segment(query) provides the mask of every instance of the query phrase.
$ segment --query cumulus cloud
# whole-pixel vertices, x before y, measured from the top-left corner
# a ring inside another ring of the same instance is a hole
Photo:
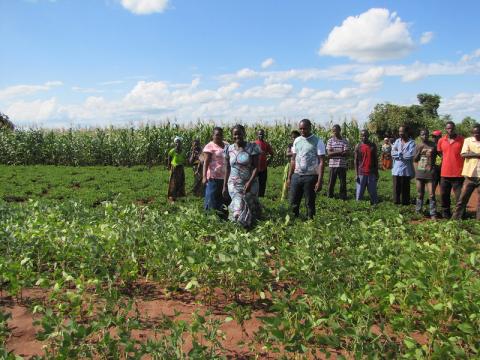
[[[60,86],[63,84],[61,81],[49,81],[41,85],[17,85],[5,88],[0,90],[0,100],[30,95],[34,94],[38,92],[50,90],[55,87]]]
[[[262,69],[266,69],[273,65],[275,61],[273,58],[267,58],[269,59],[265,59],[261,64]]]
[[[45,121],[50,119],[55,116],[55,113],[57,109],[57,102],[56,98],[52,97],[52,98],[44,101],[40,100],[30,101],[31,102],[23,101],[17,101],[13,103],[7,108],[6,112],[10,117],[11,119],[15,119],[15,122],[19,121],[25,123],[37,123],[40,121]]]
[[[464,117],[469,116],[480,113],[480,93],[469,93],[463,92],[457,94],[454,96],[449,98],[443,99],[439,109],[441,112],[453,114],[460,120]]]
[[[407,23],[403,22],[395,12],[390,13],[389,9],[373,8],[357,16],[351,16],[344,20],[341,26],[337,26],[333,28],[328,37],[319,50],[319,55],[346,56],[356,61],[367,62],[399,58],[407,55],[414,49],[414,43],[410,35]]]
[[[421,37],[420,40],[420,44],[426,44],[430,42],[433,38],[434,34],[433,32],[424,32]]]
[[[135,14],[140,15],[146,15],[154,13],[161,13],[165,11],[168,6],[169,0],[121,0],[121,3],[124,8]]]
[[[280,98],[284,97],[289,94],[293,90],[293,86],[289,84],[269,84],[262,86],[257,86],[246,90],[242,95],[242,97],[247,99],[250,98],[266,98],[264,99],[273,98]]]

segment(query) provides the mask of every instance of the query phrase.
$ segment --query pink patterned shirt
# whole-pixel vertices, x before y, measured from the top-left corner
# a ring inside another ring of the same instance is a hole
[[[211,154],[211,160],[208,167],[207,172],[207,179],[224,179],[224,149],[216,144],[212,140],[204,147],[203,152],[206,153]],[[224,142],[224,147],[229,145],[225,142]]]

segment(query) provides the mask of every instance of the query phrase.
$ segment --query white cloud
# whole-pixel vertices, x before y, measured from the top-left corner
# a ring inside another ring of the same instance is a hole
[[[420,40],[420,44],[426,44],[430,42],[433,38],[434,34],[433,32],[424,32],[421,37]]]
[[[439,110],[443,113],[449,113],[453,115],[456,121],[460,121],[463,117],[470,116],[476,117],[472,114],[480,114],[480,93],[470,93],[462,92],[452,97],[443,99],[442,100]],[[476,121],[480,120],[478,117]]]
[[[22,123],[36,123],[40,121],[45,121],[51,119],[55,114],[57,106],[57,101],[54,97],[50,99],[45,101],[37,100],[29,102],[23,101],[18,101],[13,103],[7,108],[6,112],[10,117],[10,118],[16,122],[18,121]]]
[[[466,54],[462,56],[461,61],[464,62],[470,62],[470,61],[480,57],[480,49],[478,49],[476,50],[470,54]]]
[[[262,69],[266,69],[273,65],[275,61],[273,58],[267,58],[269,59],[265,59],[261,64]]]
[[[257,86],[246,90],[241,96],[246,99],[253,98],[262,98],[266,99],[271,98],[282,98],[289,94],[293,90],[293,86],[289,84],[269,84],[262,86]]]
[[[77,86],[73,86],[71,89],[76,92],[85,93],[103,93],[104,91],[105,90],[101,90],[94,88],[85,88]]]
[[[357,16],[351,16],[344,20],[341,26],[336,26],[330,33],[327,39],[322,45],[319,51],[320,55],[345,56],[357,61],[364,62],[399,58],[409,54],[414,49],[414,43],[409,33],[408,24],[402,21],[395,12],[390,13],[388,9],[373,8]]]
[[[121,0],[121,3],[124,8],[130,11],[135,14],[140,15],[145,15],[155,13],[161,13],[165,11],[168,6],[169,0]]]
[[[30,95],[34,94],[41,91],[47,91],[55,87],[63,85],[61,81],[49,81],[41,85],[17,85],[5,88],[0,90],[0,100]]]

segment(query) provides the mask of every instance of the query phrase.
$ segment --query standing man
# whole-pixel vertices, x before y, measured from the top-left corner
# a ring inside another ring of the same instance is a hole
[[[265,131],[261,128],[257,133],[257,140],[254,142],[261,148],[261,153],[259,156],[258,177],[259,183],[259,190],[258,197],[264,197],[266,188],[267,178],[267,167],[269,163],[273,160],[274,154],[273,150],[269,143],[264,141],[265,135]],[[269,158],[266,157],[269,156]]]
[[[440,139],[437,145],[437,151],[442,155],[441,178],[440,184],[441,192],[441,199],[442,217],[448,219],[451,217],[451,192],[453,188],[455,196],[455,204],[459,201],[461,191],[464,179],[462,173],[464,160],[461,154],[462,146],[463,148],[464,138],[456,133],[455,128],[455,123],[449,120],[446,124],[446,136]]]
[[[307,215],[310,220],[315,214],[315,203],[316,193],[321,190],[323,181],[323,168],[325,153],[325,146],[322,140],[311,133],[311,122],[307,119],[302,119],[299,124],[299,131],[301,136],[297,137],[293,144],[292,151],[291,164],[287,183],[290,187],[289,198],[292,209],[295,217],[299,217],[299,209],[302,197],[304,196],[307,209]]]
[[[436,194],[436,190],[439,184],[440,184],[441,172],[441,164],[442,160],[441,156],[440,156],[437,151],[437,154],[434,166],[432,178],[432,190],[433,194]],[[438,144],[439,141],[442,136],[442,134],[441,130],[434,130],[432,133],[432,137],[433,141],[435,144],[435,148],[437,148]]]
[[[327,141],[327,152],[329,160],[329,174],[328,197],[332,198],[334,194],[334,190],[337,177],[339,178],[340,184],[340,198],[345,201],[347,196],[346,181],[347,166],[346,157],[348,153],[349,146],[347,140],[342,138],[341,133],[341,129],[339,125],[334,125],[332,129],[333,136]]]
[[[472,130],[472,137],[465,139],[461,152],[461,156],[465,159],[462,174],[465,178],[460,197],[457,203],[453,218],[458,219],[462,218],[471,195],[476,188],[478,197],[477,204],[476,219],[480,221],[480,124],[475,124]]]
[[[370,201],[372,205],[376,205],[378,203],[377,188],[377,183],[379,176],[378,167],[377,146],[369,140],[369,134],[368,130],[361,130],[361,143],[355,147],[354,159],[356,175],[356,199],[357,201],[361,200],[367,187],[370,197]]]
[[[399,138],[394,142],[392,150],[393,166],[392,170],[393,182],[393,198],[395,204],[410,205],[410,181],[414,176],[413,158],[416,146],[415,147],[415,142],[409,135],[409,129],[405,126],[401,126],[399,129]]]
[[[415,210],[419,215],[422,211],[424,201],[425,189],[426,187],[429,194],[429,200],[430,216],[432,220],[436,219],[436,200],[434,191],[432,190],[433,186],[433,175],[435,163],[437,155],[436,147],[435,143],[429,140],[429,133],[427,129],[422,129],[420,135],[422,142],[418,145],[416,147],[414,158],[414,163],[416,164],[415,171],[417,193],[417,197]]]

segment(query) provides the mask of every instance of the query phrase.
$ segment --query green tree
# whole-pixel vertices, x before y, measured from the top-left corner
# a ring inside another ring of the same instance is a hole
[[[429,117],[438,118],[438,109],[440,105],[441,99],[440,95],[435,94],[421,93],[416,96],[419,102],[419,103],[423,109],[423,112],[425,117]]]
[[[13,130],[14,128],[14,124],[12,123],[7,115],[0,112],[0,129],[6,129]]]

